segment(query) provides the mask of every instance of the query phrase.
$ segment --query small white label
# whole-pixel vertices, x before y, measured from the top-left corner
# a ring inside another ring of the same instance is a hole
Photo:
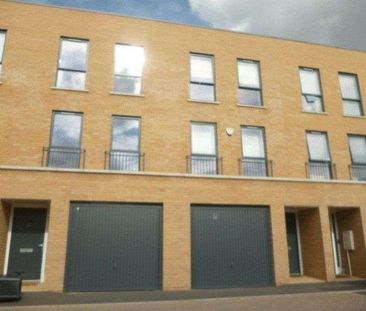
[[[20,253],[33,253],[33,248],[20,248]]]

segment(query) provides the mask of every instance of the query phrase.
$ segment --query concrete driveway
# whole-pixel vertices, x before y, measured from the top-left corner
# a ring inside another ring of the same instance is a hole
[[[71,311],[83,310],[88,311],[105,311],[110,310],[133,311],[176,311],[181,310],[204,311],[237,311],[241,310],[250,311],[284,310],[299,311],[319,310],[324,311],[366,311],[366,291],[351,291],[345,292],[334,292],[312,293],[290,294],[244,297],[199,299],[189,300],[166,301],[115,303],[90,304],[41,306],[3,307],[0,306],[1,311],[9,310],[14,311],[40,311],[44,310]]]

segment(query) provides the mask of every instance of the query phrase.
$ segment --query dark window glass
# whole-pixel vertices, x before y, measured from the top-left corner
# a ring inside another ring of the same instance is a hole
[[[112,149],[110,155],[110,169],[118,170],[131,171],[138,171],[140,167],[140,118],[123,117],[115,116],[112,121]]]
[[[70,168],[79,168],[80,164],[80,154],[82,118],[82,114],[77,113],[59,112],[55,112],[53,115],[53,124],[51,142],[49,149],[48,166]]]

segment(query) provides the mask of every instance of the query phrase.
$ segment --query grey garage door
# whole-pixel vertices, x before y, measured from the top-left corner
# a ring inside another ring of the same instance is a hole
[[[65,291],[104,291],[161,289],[161,260],[162,240],[161,235],[162,209],[161,205],[123,204],[88,203],[71,203],[65,285]]]
[[[192,206],[192,288],[215,288],[261,286],[268,286],[273,285],[273,266],[269,209],[265,207],[210,206]]]

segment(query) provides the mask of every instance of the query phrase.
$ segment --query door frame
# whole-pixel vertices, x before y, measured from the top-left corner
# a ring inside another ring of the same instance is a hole
[[[10,209],[10,213],[8,231],[7,235],[6,248],[4,265],[3,274],[6,275],[8,271],[8,269],[11,241],[14,216],[14,212],[15,208],[43,208],[47,209],[46,217],[45,230],[44,232],[43,247],[41,265],[41,271],[39,279],[31,280],[25,280],[22,282],[38,282],[43,283],[45,279],[45,269],[47,249],[48,239],[49,214],[49,207],[42,207],[38,205],[30,206],[25,203],[12,203]]]
[[[298,211],[286,211],[285,214],[294,214],[295,216],[296,226],[297,244],[299,259],[299,263],[300,273],[298,274],[291,274],[290,272],[290,276],[302,276],[304,275],[303,264],[302,250],[301,241],[300,229],[299,224]],[[286,241],[287,239],[287,229],[286,231]]]
[[[337,242],[336,239],[338,236],[338,241],[340,239],[338,223],[336,215],[336,211],[331,211],[330,215],[331,225],[331,234],[332,246],[335,271],[336,276],[342,275],[343,273],[343,267],[341,251],[341,247],[340,243]],[[339,266],[337,264],[337,252],[338,254]]]

